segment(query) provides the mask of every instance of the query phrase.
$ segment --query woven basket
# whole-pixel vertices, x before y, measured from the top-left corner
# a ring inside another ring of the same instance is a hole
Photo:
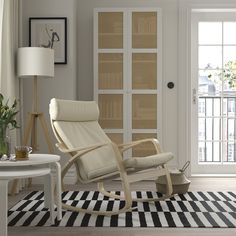
[[[173,190],[173,194],[178,193],[178,194],[182,194],[187,192],[190,184],[191,182],[192,181],[188,180],[184,173],[185,169],[189,166],[190,162],[186,162],[182,169],[178,170],[179,169],[171,170],[170,171],[170,175],[172,182]],[[157,191],[161,193],[166,193],[166,177],[164,176],[160,176],[156,181],[156,183]]]

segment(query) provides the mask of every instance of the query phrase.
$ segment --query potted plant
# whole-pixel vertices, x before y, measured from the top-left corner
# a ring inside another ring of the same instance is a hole
[[[4,97],[0,92],[0,157],[5,154],[9,156],[10,148],[9,138],[7,136],[7,129],[10,128],[10,129],[19,128],[19,127],[17,124],[16,118],[16,114],[20,111],[17,110],[17,100],[15,99],[11,107],[8,104],[9,100],[8,99],[5,103],[4,98]]]

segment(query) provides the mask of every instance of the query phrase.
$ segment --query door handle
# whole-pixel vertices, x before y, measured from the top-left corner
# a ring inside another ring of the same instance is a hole
[[[175,85],[174,84],[173,82],[169,82],[168,81],[167,86],[169,89],[173,89]]]

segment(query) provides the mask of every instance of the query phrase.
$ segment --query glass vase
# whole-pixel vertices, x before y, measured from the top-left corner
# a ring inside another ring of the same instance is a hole
[[[7,125],[5,123],[1,122],[0,123],[0,157],[2,157],[5,153],[9,158],[10,154],[10,138],[11,137],[7,136]]]

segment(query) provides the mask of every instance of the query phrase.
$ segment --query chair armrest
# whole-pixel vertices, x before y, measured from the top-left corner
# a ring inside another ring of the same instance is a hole
[[[147,138],[149,139],[144,139],[136,141],[135,141],[128,143],[118,145],[118,149],[119,148],[121,153],[122,153],[127,150],[135,146],[142,144],[146,142],[151,142],[154,146],[156,150],[157,153],[161,153],[162,152],[161,149],[160,145],[158,140],[153,138]]]

